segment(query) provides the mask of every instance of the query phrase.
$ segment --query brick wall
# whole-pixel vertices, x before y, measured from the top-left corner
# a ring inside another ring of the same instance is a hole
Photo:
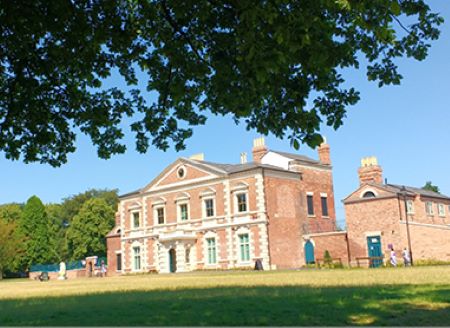
[[[314,253],[316,261],[319,260],[323,260],[325,251],[328,250],[329,253],[334,260],[340,260],[343,265],[347,266],[349,262],[348,256],[347,237],[346,232],[332,232],[334,233],[313,234],[307,237],[312,241],[314,245]]]
[[[116,275],[121,273],[117,271],[117,260],[116,251],[120,251],[121,247],[120,240],[120,234],[115,234],[117,235],[109,236],[106,238],[107,248],[107,256],[108,270],[107,274],[110,275]]]
[[[383,254],[388,258],[389,254],[388,244],[392,244],[398,251],[403,243],[402,233],[400,229],[400,216],[399,201],[396,197],[390,198],[363,200],[355,203],[345,204],[346,222],[351,256],[354,263],[356,257],[368,257],[367,241],[367,237],[380,235],[381,239],[381,245]]]

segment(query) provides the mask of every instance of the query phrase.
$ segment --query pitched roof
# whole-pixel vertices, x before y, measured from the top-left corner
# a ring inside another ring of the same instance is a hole
[[[408,186],[404,186],[407,192],[418,194],[422,196],[434,198],[450,199],[450,197],[436,192],[419,188]],[[403,187],[402,185],[391,184],[387,184],[383,186],[385,186],[390,188],[395,192],[401,192]]]
[[[298,173],[286,170],[277,166],[275,166],[267,164],[262,164],[254,162],[250,162],[243,164],[224,164],[204,161],[196,160],[191,160],[202,165],[207,165],[223,171],[228,174],[241,172],[257,168],[263,168],[281,171],[287,172]]]
[[[272,152],[291,159],[294,160],[296,160],[313,164],[320,164],[320,162],[319,161],[308,157],[303,155],[295,154],[284,152],[269,150]]]
[[[185,158],[182,157],[181,160],[192,163],[199,167],[211,170],[211,169],[222,172],[224,175],[247,171],[258,168],[262,168],[291,173],[296,174],[301,174],[297,172],[286,170],[280,167],[267,164],[262,164],[254,162],[250,162],[243,164],[225,164]],[[119,198],[121,198],[136,195],[142,192],[146,187],[134,191],[120,195],[119,194]]]

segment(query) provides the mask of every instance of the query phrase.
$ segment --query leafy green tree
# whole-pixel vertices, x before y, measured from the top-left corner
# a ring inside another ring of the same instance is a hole
[[[22,210],[23,204],[11,203],[10,204],[6,204],[0,205],[0,219],[2,219],[6,221],[7,222],[18,222],[22,215]]]
[[[347,108],[360,100],[358,91],[346,85],[340,70],[348,68],[363,72],[361,64],[366,65],[368,78],[380,85],[399,84],[402,77],[396,65],[396,58],[405,57],[424,60],[431,42],[439,37],[438,27],[444,20],[422,0],[381,0],[373,1],[339,0],[266,1],[166,0],[144,1],[117,0],[37,1],[3,1],[0,5],[1,36],[0,41],[0,150],[10,159],[22,158],[26,162],[37,161],[57,166],[67,161],[67,154],[75,151],[76,130],[91,137],[101,159],[125,151],[123,125],[124,118],[132,116],[131,130],[135,133],[137,150],[144,153],[151,144],[160,149],[167,149],[172,141],[177,150],[184,148],[184,140],[192,135],[192,127],[206,122],[208,112],[214,115],[228,115],[263,134],[272,133],[278,137],[288,137],[296,149],[301,141],[316,147],[322,140],[319,131],[322,122],[336,129],[343,124]],[[106,87],[101,84],[114,72],[117,84]],[[125,91],[117,87],[124,81],[128,85]]]
[[[63,218],[63,209],[61,204],[47,204],[45,207],[48,218],[49,226],[49,243],[51,258],[52,262],[58,262],[62,260],[67,259],[69,255],[68,253],[66,236],[67,228],[66,224]]]
[[[114,211],[105,199],[97,198],[86,200],[79,212],[73,219],[72,223],[68,229],[67,233],[67,237],[72,256],[72,259],[76,260],[84,257],[93,255],[104,256],[106,255],[106,234],[114,227]]]
[[[439,188],[438,186],[434,185],[433,185],[431,181],[427,181],[425,185],[421,188],[423,189],[431,191],[438,193],[440,193]]]
[[[18,269],[18,258],[21,254],[21,241],[17,233],[16,228],[16,224],[12,222],[8,222],[0,218],[0,281],[3,277],[3,273],[7,270],[14,270]]]
[[[64,199],[61,205],[61,213],[62,225],[69,226],[74,216],[76,216],[86,201],[95,198],[99,198],[104,199],[109,206],[116,212],[118,201],[118,189],[111,190],[107,189],[91,189],[81,193],[68,197]]]
[[[52,255],[50,251],[49,224],[45,207],[40,199],[36,196],[32,196],[27,201],[23,209],[23,214],[18,223],[18,230],[23,240],[24,250],[24,257],[22,265],[23,265],[25,269],[29,269],[32,264],[43,263],[49,263],[52,259]]]

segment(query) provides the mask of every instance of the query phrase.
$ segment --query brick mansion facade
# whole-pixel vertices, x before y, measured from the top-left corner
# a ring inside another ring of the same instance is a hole
[[[253,267],[256,260],[260,260],[264,269],[295,268],[303,266],[311,256],[311,247],[316,247],[316,251],[329,240],[338,244],[338,249],[345,249],[344,233],[335,231],[336,223],[330,151],[328,144],[322,144],[318,149],[319,161],[301,155],[272,151],[265,146],[263,138],[255,139],[252,152],[253,162],[246,162],[246,154],[241,154],[241,164],[221,164],[205,161],[202,155],[177,159],[151,182],[140,190],[121,196],[116,217],[116,227],[107,235],[108,260],[110,272],[124,273],[153,271],[163,273],[210,269],[224,269]]]
[[[179,158],[142,189],[121,196],[116,217],[116,226],[107,236],[107,254],[110,274],[141,272],[184,272],[196,270],[244,268],[254,266],[259,259],[264,269],[278,269],[297,268],[322,261],[326,250],[344,265],[378,266],[388,262],[392,248],[400,259],[402,250],[406,248],[411,251],[413,260],[433,259],[450,261],[450,198],[442,194],[418,188],[383,183],[382,170],[374,157],[363,159],[358,171],[360,186],[343,200],[346,216],[347,231],[337,231],[332,171],[329,144],[323,143],[318,149],[318,161],[301,155],[268,150],[263,138],[253,140],[253,162],[247,162],[245,153],[241,153],[241,164],[220,164],[207,161],[199,155],[188,158]]]

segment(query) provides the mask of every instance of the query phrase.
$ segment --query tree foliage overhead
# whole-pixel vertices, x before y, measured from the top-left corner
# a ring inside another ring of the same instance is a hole
[[[422,0],[333,0],[272,1],[160,0],[154,1],[126,0],[104,1],[96,0],[35,1],[0,1],[1,36],[0,41],[0,148],[10,160],[22,158],[26,162],[38,161],[56,166],[66,162],[68,153],[75,151],[74,143],[77,129],[90,136],[102,159],[125,151],[121,123],[125,116],[133,116],[132,129],[136,135],[136,148],[144,153],[151,144],[164,150],[173,142],[177,150],[183,148],[185,139],[192,135],[192,126],[206,123],[206,112],[218,115],[230,114],[236,121],[244,121],[248,128],[264,134],[271,133],[279,137],[288,137],[296,148],[303,142],[315,147],[321,140],[319,132],[321,122],[338,129],[343,122],[347,107],[356,103],[360,97],[356,89],[344,86],[344,80],[339,71],[344,68],[359,69],[361,59],[367,62],[367,77],[380,85],[400,83],[401,77],[394,59],[405,56],[423,61],[431,42],[439,37],[438,26],[444,21]],[[115,87],[105,88],[101,83],[114,72],[118,72],[130,87],[126,92]],[[154,102],[148,101],[151,91],[158,95]],[[141,76],[146,90],[136,87]]]

